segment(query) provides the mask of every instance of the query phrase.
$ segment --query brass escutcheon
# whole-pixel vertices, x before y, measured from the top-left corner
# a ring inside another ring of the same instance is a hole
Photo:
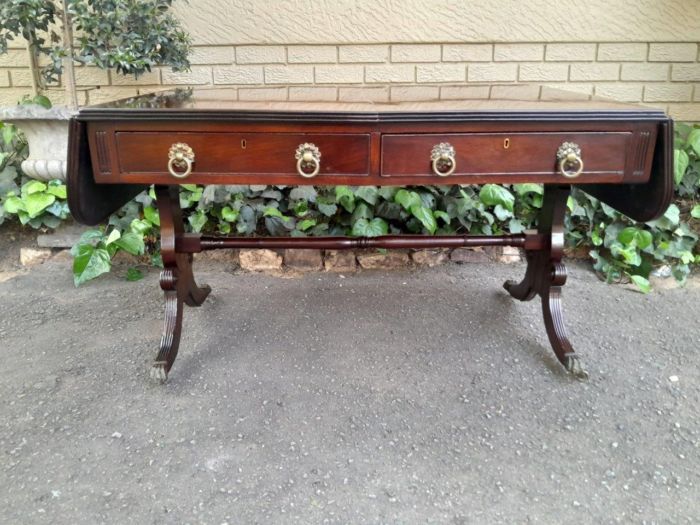
[[[187,143],[174,143],[170,148],[168,155],[169,160],[167,165],[169,173],[174,177],[180,179],[186,178],[191,174],[193,165],[195,161],[195,155],[193,150]],[[176,168],[183,171],[176,171]]]

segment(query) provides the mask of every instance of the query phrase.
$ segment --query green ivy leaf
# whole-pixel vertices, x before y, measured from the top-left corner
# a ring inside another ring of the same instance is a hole
[[[134,267],[130,267],[127,271],[126,276],[126,280],[132,282],[134,282],[143,279],[144,275],[140,270]]]
[[[74,258],[73,265],[74,285],[78,286],[105,273],[109,272],[111,268],[111,261],[109,253],[105,248],[97,248],[89,244],[80,244]]]
[[[160,226],[160,218],[157,209],[151,206],[148,206],[143,209],[144,217],[147,220],[153,225]]]
[[[193,231],[197,233],[201,232],[205,225],[207,224],[208,220],[207,214],[202,210],[197,210],[196,212],[188,217],[188,221],[192,227]]]
[[[630,277],[631,281],[635,284],[642,293],[647,294],[651,292],[651,287],[650,283],[647,279],[642,276],[638,275],[631,275]]]
[[[221,213],[222,218],[226,221],[231,223],[236,222],[239,216],[240,212],[237,210],[235,210],[228,206],[222,208]]]
[[[700,128],[694,128],[689,134],[686,141],[689,146],[693,149],[696,155],[700,156]]]
[[[23,200],[26,211],[30,218],[34,218],[41,214],[46,208],[53,204],[56,199],[54,195],[43,193],[32,193],[24,197]]]
[[[325,199],[319,197],[317,200],[317,207],[320,212],[327,217],[331,217],[336,214],[338,209],[335,203],[329,202]]]
[[[131,231],[137,234],[142,236],[150,231],[152,227],[152,223],[147,220],[144,220],[136,218],[130,223],[129,227]]]
[[[2,128],[2,134],[4,143],[8,146],[11,144],[16,134],[14,125],[5,124]]]
[[[676,185],[680,184],[683,179],[689,164],[689,157],[687,153],[682,149],[674,149],[674,180]]]
[[[377,203],[378,193],[377,187],[373,186],[361,186],[355,191],[355,196],[363,200],[369,204],[374,205]]]
[[[29,182],[25,183],[22,187],[21,191],[23,196],[43,192],[47,190],[47,185],[37,180],[30,180]]]
[[[424,206],[415,205],[410,209],[411,213],[414,217],[420,221],[423,226],[429,233],[434,234],[437,229],[437,222],[433,214],[432,210]]]
[[[433,214],[436,219],[440,218],[439,219],[443,220],[445,224],[449,224],[451,223],[451,219],[448,213],[445,212],[440,210],[437,210],[433,212]]]
[[[51,194],[61,199],[67,199],[67,190],[66,185],[60,184],[62,185],[50,185],[46,191]]]
[[[20,210],[27,212],[23,201],[18,197],[14,196],[10,196],[3,202],[3,207],[6,212],[13,214],[17,214]]]
[[[355,196],[351,190],[346,186],[337,186],[335,189],[336,203],[339,203],[344,209],[350,213],[354,212],[355,204]]]
[[[114,244],[125,251],[133,255],[140,255],[144,253],[145,247],[143,237],[133,232],[127,232],[121,236],[121,237],[114,241]]]
[[[41,95],[35,95],[31,100],[31,102],[45,108],[45,109],[49,109],[53,106],[49,98],[45,96]]]
[[[110,233],[105,241],[105,245],[108,246],[115,242],[116,241],[121,237],[121,232],[117,229],[113,229]]]
[[[696,204],[692,209],[691,212],[690,211],[692,217],[696,219],[700,219],[700,204]]]
[[[510,211],[504,208],[502,205],[498,204],[494,209],[494,213],[496,216],[500,221],[504,221],[509,218],[513,217],[513,213]]]
[[[375,218],[370,221],[364,218],[358,220],[353,224],[352,233],[353,236],[376,237],[376,236],[385,235],[388,233],[388,224],[382,218]]]
[[[315,219],[306,219],[304,220],[303,220],[297,224],[297,228],[301,231],[306,231],[311,228],[315,226],[316,226],[317,222]]]
[[[402,206],[405,210],[409,211],[415,206],[422,206],[422,202],[419,194],[415,192],[409,191],[405,189],[401,189],[395,194],[394,201]]]
[[[480,189],[479,197],[482,203],[488,206],[495,206],[499,204],[509,211],[513,212],[515,199],[512,193],[502,186],[494,184],[486,184]]]
[[[276,217],[280,219],[285,222],[289,221],[290,217],[285,216],[281,213],[279,209],[274,207],[269,207],[267,208],[266,208],[263,215],[266,217]]]
[[[530,193],[534,193],[540,195],[544,195],[544,188],[543,184],[527,183],[521,184],[514,184],[513,188],[518,196],[523,196]]]
[[[626,227],[618,234],[617,239],[623,244],[628,246],[637,247],[642,250],[651,245],[653,239],[652,234],[648,231],[633,227]]]

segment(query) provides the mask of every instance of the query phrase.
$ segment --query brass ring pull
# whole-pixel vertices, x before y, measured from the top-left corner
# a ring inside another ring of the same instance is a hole
[[[194,162],[195,162],[195,155],[191,147],[184,143],[176,143],[171,146],[168,154],[169,160],[167,166],[170,175],[175,178],[182,179],[186,178],[191,174]],[[184,169],[184,171],[176,171],[176,168],[181,170]]]
[[[584,163],[581,154],[581,149],[576,143],[564,142],[557,151],[557,158],[559,162],[559,171],[562,176],[572,179],[578,177],[582,174],[584,167]]]
[[[442,177],[447,177],[453,174],[456,169],[456,153],[454,147],[448,143],[441,143],[434,146],[431,153],[432,169],[435,175]]]
[[[297,159],[296,168],[299,175],[305,178],[312,178],[318,175],[320,171],[321,163],[320,159],[321,157],[320,149],[312,143],[299,144],[294,157]]]

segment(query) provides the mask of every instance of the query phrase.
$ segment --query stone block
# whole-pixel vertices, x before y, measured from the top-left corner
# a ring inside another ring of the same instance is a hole
[[[240,250],[239,255],[240,267],[245,270],[258,272],[269,271],[281,271],[283,259],[281,255],[274,251],[265,249],[255,249],[251,250]]]
[[[449,260],[450,255],[448,250],[444,249],[421,249],[423,250],[418,250],[411,253],[411,258],[414,263],[420,266],[434,267],[443,264]]]
[[[487,253],[481,248],[455,248],[450,255],[450,261],[458,263],[487,263],[491,262],[491,259]]]
[[[498,261],[505,264],[509,264],[521,262],[522,259],[520,251],[517,247],[504,246],[502,250],[502,254],[499,258]]]
[[[350,250],[327,250],[325,254],[324,262],[326,271],[331,272],[344,273],[356,271],[356,257],[354,251]]]
[[[47,248],[36,248],[24,247],[20,249],[20,262],[22,266],[29,267],[40,264],[51,258],[52,254],[51,250]]]
[[[364,269],[393,269],[405,267],[409,265],[410,261],[408,253],[402,251],[392,250],[385,253],[374,251],[362,252],[357,255],[357,259],[360,266]]]
[[[321,253],[319,250],[311,249],[286,249],[284,253],[284,264],[289,268],[300,271],[317,271],[323,268],[323,261]]]

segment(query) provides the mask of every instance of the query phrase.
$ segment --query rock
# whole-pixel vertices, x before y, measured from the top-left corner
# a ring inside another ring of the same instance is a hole
[[[20,261],[21,265],[28,267],[40,264],[44,262],[50,258],[52,254],[51,250],[47,248],[20,248]]]
[[[487,246],[482,248],[483,250],[488,256],[492,261],[498,261],[503,254],[503,247],[499,246]]]
[[[69,249],[61,249],[54,253],[51,259],[53,261],[65,263],[64,262],[72,263],[73,257]]]
[[[209,267],[216,268],[220,268],[228,270],[232,269],[239,264],[239,255],[237,250],[225,249],[219,250],[209,250],[194,254],[194,262],[200,269]]]
[[[371,251],[358,254],[357,259],[360,266],[364,269],[392,269],[404,267],[410,264],[408,253],[401,251],[392,250],[385,253]]]
[[[498,258],[499,262],[506,264],[517,263],[522,261],[519,249],[515,247],[505,246],[503,248],[502,255]]]
[[[444,249],[421,249],[423,250],[418,250],[411,253],[411,258],[414,263],[418,265],[431,267],[443,264],[449,259],[449,252]]]
[[[77,243],[83,233],[91,228],[75,223],[63,223],[55,230],[48,234],[41,234],[37,236],[37,243],[40,247],[53,248],[70,248]]]
[[[317,271],[323,268],[323,259],[320,251],[316,249],[286,249],[284,253],[284,264],[290,268],[301,271]]]
[[[487,263],[491,261],[487,253],[481,248],[455,248],[450,255],[451,261],[458,263]]]
[[[351,250],[329,250],[325,252],[325,270],[331,272],[352,272],[356,271],[356,258],[355,253]]]
[[[239,259],[241,268],[250,271],[270,271],[281,270],[283,259],[281,255],[274,251],[265,249],[248,249],[239,251]]]

